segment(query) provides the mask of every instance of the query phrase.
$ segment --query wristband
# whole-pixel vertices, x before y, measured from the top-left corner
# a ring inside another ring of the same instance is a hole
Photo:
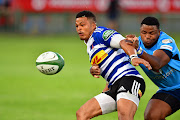
[[[138,58],[137,54],[134,54],[130,55],[131,62],[133,60],[131,59]]]
[[[141,56],[143,54],[144,50],[139,46],[139,47],[137,51],[138,56]]]

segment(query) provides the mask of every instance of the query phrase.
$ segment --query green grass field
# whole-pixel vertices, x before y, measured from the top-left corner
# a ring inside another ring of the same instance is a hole
[[[81,41],[79,39],[77,35],[30,35],[8,34],[0,34],[0,49],[1,53],[0,62],[0,120],[76,120],[76,112],[79,108],[82,105],[88,100],[98,94],[102,91],[105,85],[105,80],[102,78],[97,79],[92,77],[89,72],[90,65],[86,51],[86,45]],[[42,53],[48,51],[52,51],[60,53],[64,57],[65,61],[65,65],[62,71],[55,75],[44,75],[38,71],[35,65],[36,58]],[[141,100],[138,110],[135,116],[135,120],[143,120],[144,111],[148,101],[158,88],[153,84],[141,70],[138,66],[137,68],[142,74],[146,81],[146,91],[144,95]],[[117,112],[112,113],[97,117],[92,120],[117,120]],[[167,120],[180,120],[180,110],[173,115],[167,118]],[[179,47],[180,47],[180,36],[175,35],[174,37]]]

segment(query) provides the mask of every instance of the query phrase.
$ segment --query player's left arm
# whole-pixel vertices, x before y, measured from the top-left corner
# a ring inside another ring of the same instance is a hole
[[[132,45],[127,44],[127,39],[126,39],[119,34],[114,35],[111,39],[110,44],[111,47],[116,48],[122,48],[125,52],[126,54],[130,56],[131,61],[134,66],[138,66],[140,64],[144,64],[149,70],[152,69],[150,64],[146,60],[139,58],[138,58],[136,50]]]
[[[149,62],[152,67],[153,70],[156,71],[157,71],[168,63],[172,57],[173,54],[171,50],[174,48],[171,45],[165,44],[160,47],[162,47],[165,49],[161,49],[161,48],[156,50],[153,54],[154,55],[151,55],[147,53],[140,47],[139,46],[138,38],[134,36],[134,37],[132,40],[131,37],[126,39],[130,40],[127,42],[126,43],[132,46],[137,46],[136,48],[138,52],[137,52],[140,58],[144,59]]]

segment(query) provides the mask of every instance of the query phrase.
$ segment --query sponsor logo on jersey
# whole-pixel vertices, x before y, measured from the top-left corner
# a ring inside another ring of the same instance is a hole
[[[115,32],[114,30],[107,30],[106,31],[105,30],[103,34],[103,38],[106,42]]]
[[[138,94],[140,97],[139,92],[142,92],[138,90],[140,90],[141,83],[137,82],[138,81],[134,80],[131,90],[132,94],[138,97]]]
[[[100,51],[94,55],[94,56],[91,61],[91,64],[99,64],[109,55],[103,50]]]
[[[127,90],[123,87],[125,86],[121,86],[117,92],[120,92],[125,91]]]
[[[170,39],[166,39],[161,41],[163,42],[161,43],[172,43],[172,40]]]
[[[159,48],[162,49],[166,49],[172,51],[173,47],[169,45],[163,45]]]

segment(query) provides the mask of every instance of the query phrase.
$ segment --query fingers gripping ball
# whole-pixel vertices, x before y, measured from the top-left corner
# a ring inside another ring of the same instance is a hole
[[[57,73],[61,71],[64,66],[64,58],[59,54],[55,52],[48,51],[48,52],[43,53],[37,58],[36,62],[36,66],[39,71],[44,74],[48,75],[52,75]]]

